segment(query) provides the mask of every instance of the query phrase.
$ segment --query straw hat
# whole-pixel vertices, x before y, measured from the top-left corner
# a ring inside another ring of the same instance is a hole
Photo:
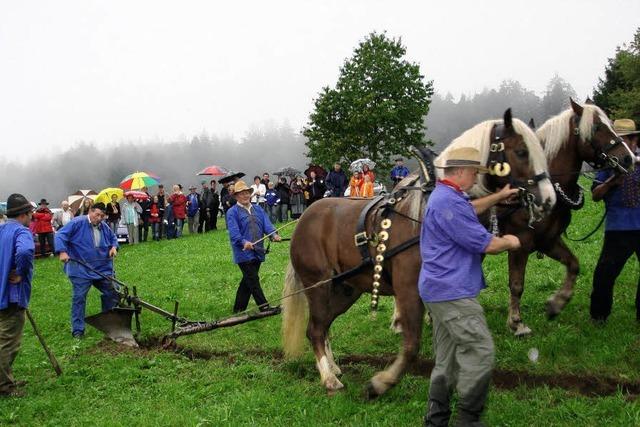
[[[245,191],[249,191],[253,196],[254,190],[255,189],[253,189],[247,185],[244,181],[240,180],[234,184],[234,194],[237,194]]]
[[[636,126],[634,121],[630,119],[619,119],[614,121],[613,126],[614,131],[620,136],[640,134],[640,131],[636,131]]]
[[[487,168],[481,164],[480,152],[477,149],[469,147],[461,147],[463,148],[452,149],[449,153],[448,158],[444,165],[435,167],[442,168],[467,167],[475,168],[480,172],[488,172]]]

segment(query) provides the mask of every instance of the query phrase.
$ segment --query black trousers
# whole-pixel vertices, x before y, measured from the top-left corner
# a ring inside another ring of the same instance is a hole
[[[53,231],[48,233],[38,233],[38,237],[40,246],[40,253],[43,258],[47,252],[54,253],[54,235]],[[48,243],[48,248],[47,246]]]
[[[210,210],[207,225],[207,231],[212,230],[217,230],[217,222],[219,211],[219,204],[217,205],[213,205],[213,208]]]
[[[150,225],[148,217],[142,217],[140,222],[138,226],[138,230],[139,242],[147,241],[149,229]]]
[[[613,288],[616,280],[623,268],[629,258],[635,253],[640,262],[640,230],[630,230],[628,231],[606,231],[605,234],[603,247],[593,277],[593,288],[591,296],[590,314],[593,319],[600,320],[605,320],[611,312],[613,301]],[[640,281],[639,279],[635,302],[636,308],[636,317],[640,321]]]
[[[261,288],[259,280],[259,271],[261,263],[260,261],[255,260],[253,261],[239,263],[238,265],[242,272],[243,276],[238,288],[233,309],[234,313],[240,312],[246,310],[251,296],[252,296],[259,307],[268,302]]]
[[[206,209],[200,209],[199,212],[199,221],[197,231],[199,233],[203,233],[204,231],[208,231],[208,225],[207,227],[208,218],[208,214]]]

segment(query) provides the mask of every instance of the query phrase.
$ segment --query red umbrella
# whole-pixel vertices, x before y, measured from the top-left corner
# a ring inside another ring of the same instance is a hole
[[[149,200],[150,196],[146,193],[145,192],[132,190],[133,191],[128,191],[124,193],[125,197],[127,197],[131,195],[136,200]]]
[[[221,176],[223,176],[227,175],[228,171],[228,170],[222,167],[216,165],[212,165],[205,168],[201,171],[196,174],[199,175]]]

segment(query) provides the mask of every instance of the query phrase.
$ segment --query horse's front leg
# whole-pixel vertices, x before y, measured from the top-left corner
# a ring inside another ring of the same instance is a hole
[[[371,399],[383,394],[400,381],[410,364],[414,362],[419,352],[422,329],[422,321],[424,314],[424,306],[417,290],[415,282],[402,281],[394,275],[395,304],[399,315],[399,320],[403,336],[403,345],[398,355],[392,364],[383,371],[376,373],[371,379],[367,388],[367,396]]]
[[[507,323],[514,333],[515,336],[523,336],[531,334],[531,329],[522,322],[520,307],[520,302],[524,289],[524,285],[525,275],[528,257],[528,251],[522,249],[517,251],[509,252],[508,256],[510,299],[509,310]]]
[[[562,263],[566,268],[566,275],[563,284],[546,302],[546,308],[547,316],[551,319],[560,313],[569,301],[573,294],[573,290],[579,270],[579,261],[562,240],[561,238],[558,238],[553,246],[545,252],[548,256]]]

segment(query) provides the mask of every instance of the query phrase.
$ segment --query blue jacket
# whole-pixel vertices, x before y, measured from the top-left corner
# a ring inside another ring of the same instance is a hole
[[[98,226],[100,231],[101,238],[98,247],[95,247],[92,226],[87,216],[83,215],[75,218],[59,231],[55,235],[54,245],[56,253],[65,252],[72,258],[81,260],[85,262],[93,268],[101,273],[109,276],[113,276],[113,260],[109,258],[109,252],[112,247],[118,248],[117,237],[105,222],[100,222]],[[75,262],[69,261],[64,266],[64,271],[70,278],[73,277],[96,280],[103,279],[98,275],[88,270],[83,266]]]
[[[408,168],[406,166],[402,165],[403,166],[394,166],[391,171],[390,174],[392,180],[395,181],[405,178],[410,172]]]
[[[262,238],[265,234],[269,234],[275,231],[275,227],[273,226],[264,210],[257,205],[251,205],[251,214],[244,208],[240,205],[236,204],[227,211],[226,218],[230,241],[233,252],[233,259],[236,264],[256,260],[263,262],[265,259],[265,254],[263,242],[258,243],[253,250],[243,251],[244,242],[252,242]],[[252,219],[255,223],[256,228],[252,231],[250,226]]]
[[[198,212],[200,207],[199,200],[199,195],[196,193],[188,193],[187,197],[189,204],[188,203],[187,213],[188,217],[194,217]]]
[[[33,264],[35,248],[33,236],[29,229],[15,220],[10,219],[4,224],[0,225],[0,309],[6,309],[10,302],[16,302],[20,307],[27,308],[29,303],[31,292],[31,285],[33,270]],[[17,284],[9,284],[8,279],[9,273],[15,269],[17,274],[22,277],[22,281]]]
[[[267,205],[272,206],[273,206],[279,203],[280,201],[278,194],[274,189],[270,189],[266,191],[265,197]]]

